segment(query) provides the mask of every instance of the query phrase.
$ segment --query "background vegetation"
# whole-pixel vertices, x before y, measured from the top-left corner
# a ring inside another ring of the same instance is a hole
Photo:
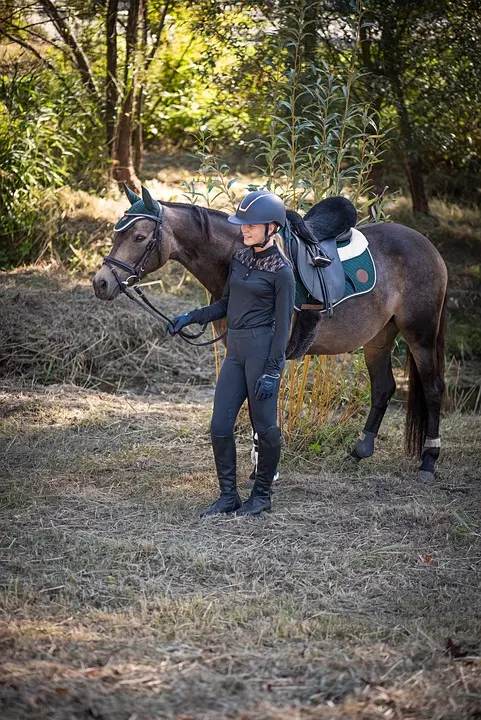
[[[379,195],[386,185],[410,194],[415,213],[428,214],[433,196],[470,204],[479,200],[481,134],[478,109],[481,99],[481,70],[477,42],[481,32],[481,14],[476,0],[434,2],[411,0],[367,1],[279,0],[249,0],[242,2],[167,0],[110,0],[64,3],[52,0],[2,0],[0,7],[0,137],[2,262],[9,266],[37,259],[45,204],[54,189],[65,185],[93,192],[107,193],[110,180],[124,180],[136,187],[143,176],[144,150],[196,149],[195,136],[207,132],[216,155],[230,153],[245,166],[256,162],[261,143],[274,137],[295,106],[299,141],[305,152],[317,124],[317,151],[328,169],[333,166],[325,147],[335,141],[328,125],[342,110],[342,100],[336,94],[346,92],[366,113],[364,135],[375,117],[375,132],[386,133],[383,160],[369,173],[372,186]],[[331,186],[316,182],[317,196],[341,190],[342,184],[335,177]],[[349,163],[348,148],[334,160],[345,171]],[[380,147],[369,148],[380,159]],[[279,160],[280,147],[269,161]]]
[[[125,180],[133,187],[148,181],[163,199],[185,199],[231,207],[248,183],[266,183],[301,210],[328,194],[348,192],[364,217],[389,218],[417,227],[439,247],[450,269],[450,327],[448,354],[464,362],[481,354],[478,311],[481,276],[479,218],[481,135],[478,110],[481,99],[481,66],[477,44],[481,29],[481,13],[475,0],[433,2],[404,0],[354,2],[346,0],[246,0],[238,3],[219,0],[96,0],[64,3],[57,0],[1,0],[0,11],[0,265],[5,269],[56,257],[74,272],[93,271],[110,238],[111,223],[122,206],[115,205],[117,180]]]

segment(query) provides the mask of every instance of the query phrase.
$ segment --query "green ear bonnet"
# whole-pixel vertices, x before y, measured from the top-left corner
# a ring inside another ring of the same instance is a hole
[[[163,208],[161,204],[153,198],[148,189],[142,186],[142,199],[135,193],[123,182],[124,190],[131,204],[131,206],[118,221],[114,227],[114,232],[122,232],[138,221],[150,217],[157,222],[162,218],[163,212]]]

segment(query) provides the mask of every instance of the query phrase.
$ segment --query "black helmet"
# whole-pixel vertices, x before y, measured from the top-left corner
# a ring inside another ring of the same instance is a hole
[[[228,221],[234,224],[249,224],[253,225],[262,224],[267,224],[273,222],[277,223],[280,228],[284,227],[286,220],[286,209],[283,202],[280,197],[266,190],[259,190],[250,193],[241,201],[236,211],[235,215],[228,217]]]

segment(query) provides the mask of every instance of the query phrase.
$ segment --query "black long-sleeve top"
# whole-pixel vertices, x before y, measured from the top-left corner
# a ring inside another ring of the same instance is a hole
[[[268,325],[275,327],[269,357],[263,372],[270,375],[280,373],[284,363],[295,297],[295,282],[293,270],[275,245],[257,253],[249,246],[236,251],[230,265],[228,278],[221,298],[212,304],[193,311],[193,321],[202,324],[227,317],[227,326],[231,329],[253,328]]]

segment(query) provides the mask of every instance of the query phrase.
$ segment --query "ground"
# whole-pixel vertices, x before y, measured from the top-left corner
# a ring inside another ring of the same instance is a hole
[[[207,432],[212,388],[204,385],[167,396],[114,395],[67,385],[29,387],[6,380],[2,387],[2,526],[0,715],[5,720],[34,718],[123,720],[235,718],[239,720],[374,718],[472,720],[481,717],[480,501],[479,457],[481,448],[480,416],[452,413],[443,422],[443,454],[436,483],[421,486],[402,450],[402,410],[390,413],[375,457],[358,466],[344,464],[340,453],[327,460],[284,453],[272,514],[256,519],[198,519],[198,512],[217,492]],[[246,432],[238,437],[243,496],[248,493],[249,451]]]
[[[481,609],[480,592],[481,530],[481,420],[480,356],[480,211],[433,201],[434,218],[413,220],[407,201],[399,200],[392,209],[392,219],[419,227],[439,248],[449,267],[448,382],[447,404],[441,427],[443,445],[435,483],[419,484],[414,463],[403,453],[403,397],[398,394],[383,425],[375,456],[357,466],[345,462],[347,439],[332,421],[318,444],[325,453],[284,448],[273,513],[256,519],[198,518],[199,510],[216,496],[216,484],[208,434],[216,361],[211,349],[196,349],[164,336],[162,330],[123,297],[110,304],[95,301],[89,280],[111,241],[112,225],[125,208],[125,198],[100,198],[66,189],[57,194],[65,215],[61,235],[46,239],[43,265],[0,274],[0,450],[3,464],[0,497],[0,716],[2,720],[391,720],[477,720],[481,718]],[[147,290],[169,316],[207,302],[205,293],[181,267],[170,262]],[[192,166],[152,157],[145,168],[149,186],[160,199],[182,199],[180,181],[192,178]],[[244,414],[238,429],[241,494],[249,493],[249,434]],[[357,433],[367,409],[348,420]],[[396,359],[396,378],[401,381],[402,368]]]

